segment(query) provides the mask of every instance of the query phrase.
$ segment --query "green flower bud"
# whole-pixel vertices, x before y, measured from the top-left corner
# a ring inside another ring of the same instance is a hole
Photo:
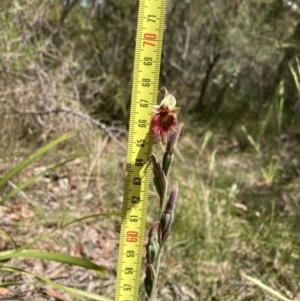
[[[174,220],[174,213],[172,212],[163,212],[160,222],[161,226],[162,239],[163,239],[165,235],[170,229]]]
[[[150,158],[151,162],[152,160],[153,166],[153,175],[157,177],[159,177],[161,174],[162,170],[160,164],[157,160],[156,156],[153,153]]]
[[[179,190],[177,184],[173,189],[171,193],[164,212],[162,213],[160,221],[161,242],[161,246],[166,240],[170,232],[172,224],[174,220],[174,212],[176,201],[178,194]]]
[[[177,198],[179,190],[178,186],[176,184],[171,192],[169,199],[167,203],[165,211],[168,212],[172,212],[174,211]]]
[[[152,289],[153,281],[152,279],[146,276],[144,280],[145,289],[148,296],[150,297]]]
[[[169,170],[170,167],[174,157],[174,154],[173,154],[166,152],[165,153],[163,157],[163,165],[162,170],[163,168],[164,173],[166,176],[167,177]]]
[[[153,179],[154,185],[159,196],[161,199],[163,196],[163,194],[161,182],[159,178],[158,177],[154,177]]]
[[[155,156],[155,155],[152,154],[151,159],[152,159],[153,167],[153,173],[154,177],[153,179],[155,187],[160,198],[162,199],[166,190],[166,184],[167,180],[164,172],[160,164],[157,160]]]
[[[148,242],[146,246],[146,254],[148,262],[152,264],[154,262],[158,255],[160,251],[160,247],[158,241],[158,236],[157,232],[159,227],[160,222],[158,220],[152,227],[149,233],[148,238]]]
[[[145,272],[146,276],[144,280],[144,283],[146,292],[150,298],[150,296],[153,284],[153,281],[155,277],[155,270],[152,264],[147,264]]]
[[[180,136],[183,131],[184,126],[183,123],[179,123],[181,124],[177,124],[175,129],[174,130],[169,132],[168,135],[167,141],[166,152],[173,154],[175,150],[177,143],[178,140]]]
[[[153,263],[157,257],[159,253],[160,247],[158,243],[159,242],[154,242],[156,243],[149,244],[148,243],[146,248],[147,250],[147,258],[148,262]]]

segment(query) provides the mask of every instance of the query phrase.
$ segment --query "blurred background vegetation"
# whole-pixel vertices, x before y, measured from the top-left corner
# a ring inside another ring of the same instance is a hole
[[[300,31],[299,8],[295,1],[202,1],[168,1],[161,73],[161,85],[167,85],[180,101],[185,112],[200,118],[200,122],[212,122],[230,130],[245,121],[257,124],[269,109],[282,81],[285,89],[283,123],[284,130],[297,124],[299,110],[299,94],[290,67],[297,67],[296,60],[299,50]],[[135,43],[135,35],[138,1],[3,1],[1,11],[1,62],[2,106],[6,104],[20,108],[43,110],[53,110],[57,106],[64,105],[83,110],[104,122],[127,122],[130,103],[132,68]],[[37,135],[41,126],[35,127],[33,120],[27,120],[32,126],[33,135]]]
[[[162,270],[162,300],[277,300],[240,278],[241,270],[259,279],[292,300],[300,300],[300,276],[297,267],[300,263],[299,151],[300,141],[300,2],[293,0],[168,0],[167,5],[160,82],[176,97],[186,129],[175,164],[174,177],[182,191],[178,215],[168,253],[168,263]],[[42,189],[38,184],[25,193],[31,196],[25,199],[35,216],[20,217],[21,221],[36,223],[42,229],[49,227],[39,223],[51,217],[51,223],[56,224],[55,219],[66,219],[69,214],[89,214],[100,206],[104,211],[121,208],[126,140],[126,130],[129,119],[138,0],[2,0],[0,4],[0,176],[39,147],[66,132],[73,132],[73,138],[37,165],[47,165],[76,152],[82,152],[83,158],[59,173],[49,176],[52,182],[67,178],[69,188],[78,191],[73,198],[74,213],[64,202],[69,196],[66,191],[58,199],[62,200],[54,216],[47,216],[48,204],[40,195],[48,186]],[[18,218],[8,228],[1,226],[22,245],[24,239],[19,235],[24,226]],[[102,294],[113,296],[113,282],[97,289]],[[14,206],[25,201],[17,198],[11,201]],[[1,249],[11,248],[2,240]],[[32,235],[29,225],[25,235]]]

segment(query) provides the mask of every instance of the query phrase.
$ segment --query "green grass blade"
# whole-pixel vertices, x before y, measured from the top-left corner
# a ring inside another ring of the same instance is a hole
[[[49,168],[45,171],[42,172],[35,176],[30,178],[30,179],[23,183],[18,185],[16,188],[9,193],[0,201],[0,205],[1,205],[10,198],[12,197],[19,192],[32,184],[39,178],[50,171],[51,171],[71,161],[72,161],[78,157],[78,155],[75,155],[68,159],[53,166],[54,167]]]
[[[112,299],[107,297],[77,289],[69,287],[66,286],[53,281],[41,275],[23,270],[11,267],[7,267],[6,266],[5,271],[10,272],[19,272],[23,274],[33,275],[35,277],[39,280],[53,287],[61,290],[81,300],[86,300],[87,297],[89,300],[104,301],[115,301]]]
[[[284,86],[284,82],[283,79],[280,83],[279,94],[279,105],[277,109],[277,113],[278,119],[277,117],[278,122],[277,123],[278,131],[278,135],[281,131],[282,123],[283,112],[284,102],[284,94],[285,90]]]
[[[290,70],[294,79],[295,84],[299,95],[300,97],[300,84],[299,77],[295,69],[291,66],[290,65]]]
[[[242,130],[245,134],[247,138],[257,153],[259,156],[260,154],[260,147],[258,143],[256,143],[252,136],[249,134],[245,126],[242,126],[241,128]]]
[[[208,131],[207,131],[204,136],[204,137],[201,147],[201,153],[203,153],[205,149],[211,140],[214,134],[212,133],[214,132]]]
[[[117,216],[121,217],[121,213],[119,212],[108,212],[106,213],[100,213],[89,215],[73,220],[69,222],[68,222],[60,227],[60,229],[64,228],[78,222],[83,221],[87,219],[94,218],[96,218],[100,216],[109,217],[113,216]]]
[[[103,301],[115,301],[112,299],[107,297],[92,293],[77,289],[58,284],[51,280],[47,279],[42,279],[46,277],[35,276],[38,278],[39,278],[50,285],[68,293],[73,296],[78,298],[82,297],[87,298],[90,300]]]
[[[6,251],[0,252],[0,261],[4,261],[8,260],[12,258],[24,257],[29,258],[35,258],[47,260],[50,260],[67,264],[79,266],[88,269],[94,270],[99,272],[103,272],[106,271],[106,268],[100,266],[85,259],[65,254],[60,253],[43,251],[37,250],[18,250],[14,251]]]
[[[13,241],[9,235],[4,231],[0,229],[0,235],[4,236],[9,242],[12,246],[14,249],[15,247],[15,245]]]
[[[16,286],[25,284],[23,282],[19,282],[15,281],[17,282],[2,282],[0,287],[2,288],[3,287],[7,288],[11,286]],[[1,268],[0,271],[1,273]]]
[[[25,168],[33,162],[53,148],[56,145],[70,138],[71,136],[70,134],[66,134],[49,143],[41,148],[28,159],[25,160],[20,163],[15,167],[8,172],[1,180],[0,178],[0,188],[5,185],[8,181]]]
[[[297,65],[299,75],[300,73],[300,63],[298,57],[295,58]]]
[[[253,283],[262,289],[270,293],[279,299],[285,301],[292,301],[292,300],[285,297],[278,292],[274,290],[268,286],[263,283],[259,280],[255,278],[248,276],[247,275],[242,273],[241,276],[248,280],[249,281]]]
[[[26,249],[31,247],[39,241],[44,238],[52,234],[56,231],[63,229],[73,224],[75,224],[82,221],[93,218],[105,217],[118,216],[120,217],[121,216],[120,212],[112,212],[110,213],[100,213],[89,215],[84,216],[80,218],[72,220],[71,221],[66,223],[59,227],[58,228],[34,238],[32,241],[20,247],[18,250],[21,250]]]

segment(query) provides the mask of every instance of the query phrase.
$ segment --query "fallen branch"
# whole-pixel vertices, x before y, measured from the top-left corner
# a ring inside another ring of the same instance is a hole
[[[127,131],[123,129],[111,126],[107,126],[107,125],[93,118],[89,115],[75,110],[73,109],[62,106],[63,107],[57,107],[53,109],[47,110],[38,111],[34,110],[20,110],[12,106],[10,106],[12,110],[12,112],[4,112],[0,113],[0,116],[7,115],[13,115],[17,114],[20,115],[24,114],[31,115],[46,115],[64,113],[70,114],[77,117],[81,118],[95,125],[100,128],[105,132],[107,133],[109,137],[119,145],[122,149],[126,150],[126,146],[118,140],[115,136],[113,132],[116,132],[123,133],[127,134]]]

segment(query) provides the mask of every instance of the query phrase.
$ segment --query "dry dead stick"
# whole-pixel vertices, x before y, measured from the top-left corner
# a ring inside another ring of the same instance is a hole
[[[65,113],[73,115],[88,121],[89,122],[95,125],[100,128],[107,133],[110,138],[119,145],[122,149],[126,151],[127,149],[125,145],[118,140],[112,132],[112,131],[123,132],[121,133],[126,133],[128,132],[124,130],[116,127],[109,127],[103,123],[93,118],[87,114],[65,107],[57,107],[53,109],[49,110],[38,111],[24,110],[20,110],[14,107],[10,106],[13,111],[14,112],[5,112],[0,114],[1,115],[25,114],[34,115],[47,115],[52,114]]]

